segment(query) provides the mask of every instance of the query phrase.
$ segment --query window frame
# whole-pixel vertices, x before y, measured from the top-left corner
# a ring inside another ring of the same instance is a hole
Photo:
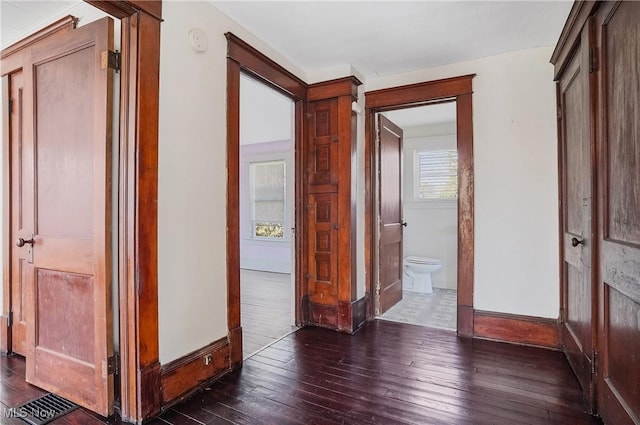
[[[288,241],[287,228],[287,205],[288,200],[287,191],[287,161],[285,157],[276,159],[254,159],[248,161],[249,183],[249,207],[250,211],[249,216],[250,239],[260,241],[279,242]],[[282,201],[283,207],[283,219],[281,223],[283,232],[282,237],[260,236],[256,234],[255,203],[255,172],[254,168],[256,164],[260,165],[275,164],[281,164],[283,168],[283,185],[282,189],[283,195]]]
[[[413,149],[412,158],[413,176],[412,201],[418,204],[423,204],[448,206],[452,206],[457,204],[459,196],[459,163],[458,152],[456,148],[430,147],[422,147]],[[456,153],[456,161],[457,165],[456,170],[456,178],[457,176],[455,197],[447,198],[443,197],[439,198],[426,198],[420,196],[420,185],[421,181],[420,162],[420,154],[424,152],[442,152],[445,151]]]

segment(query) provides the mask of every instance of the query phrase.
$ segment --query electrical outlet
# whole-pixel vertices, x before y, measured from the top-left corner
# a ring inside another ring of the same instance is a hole
[[[204,356],[204,365],[207,366],[211,364],[212,362],[212,354],[208,354]]]

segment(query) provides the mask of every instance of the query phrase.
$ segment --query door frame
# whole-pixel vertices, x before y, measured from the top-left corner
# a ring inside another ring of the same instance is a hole
[[[121,20],[122,35],[120,108],[119,207],[119,253],[118,260],[120,320],[120,414],[123,419],[139,423],[160,412],[160,371],[158,329],[157,242],[158,122],[159,88],[160,30],[162,19],[162,0],[84,0],[89,4]],[[2,75],[12,72],[5,58],[35,42],[39,37],[32,36],[1,51]],[[10,284],[9,273],[9,232],[3,233],[3,290],[6,295]],[[10,211],[8,187],[10,181],[6,178],[3,185],[3,227],[7,229]],[[2,316],[0,327],[0,350],[6,351],[11,349],[6,323],[8,317]],[[3,137],[3,160],[5,179],[9,169],[7,139]],[[3,314],[7,314],[5,298]],[[52,30],[52,25],[42,31]]]
[[[294,103],[294,153],[295,183],[294,206],[294,236],[292,241],[295,251],[295,269],[293,273],[295,277],[295,320],[297,325],[302,324],[303,318],[302,300],[304,299],[303,256],[302,252],[304,229],[302,201],[304,184],[303,161],[304,130],[303,125],[304,104],[307,96],[307,84],[281,66],[233,34],[229,32],[225,34],[228,43],[227,66],[227,242],[227,320],[229,336],[231,368],[236,369],[241,366],[243,357],[241,318],[240,277],[240,222],[239,218],[240,192],[240,154],[240,74],[245,73],[290,98]]]
[[[458,181],[458,235],[457,332],[459,336],[473,337],[474,331],[473,291],[474,283],[474,203],[472,83],[474,74],[365,92],[365,267],[367,299],[367,320],[375,319],[375,293],[378,270],[375,211],[376,207],[376,178],[375,174],[377,157],[375,142],[376,135],[375,118],[376,113],[447,101],[456,101],[456,109],[457,145],[459,162]]]

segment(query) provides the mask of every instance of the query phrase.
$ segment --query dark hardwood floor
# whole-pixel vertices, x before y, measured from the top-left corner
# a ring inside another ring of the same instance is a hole
[[[458,338],[451,332],[383,321],[374,321],[352,336],[318,328],[306,328],[288,336],[246,360],[241,370],[226,376],[189,400],[173,407],[153,424],[412,424],[428,425],[445,424],[493,425],[543,424],[566,425],[601,424],[598,420],[584,413],[578,384],[562,354],[557,352],[485,341]],[[2,356],[1,363],[0,401],[4,406],[13,406],[40,394],[38,390],[23,382],[24,363],[21,358]],[[78,410],[54,424],[92,424],[105,423],[84,410]],[[24,424],[0,419],[1,424]]]

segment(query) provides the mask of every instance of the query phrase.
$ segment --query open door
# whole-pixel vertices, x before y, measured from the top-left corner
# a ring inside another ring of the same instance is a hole
[[[23,157],[31,159],[21,162],[21,178],[22,196],[28,201],[21,204],[25,224],[15,237],[17,246],[22,252],[21,269],[25,292],[27,332],[26,341],[26,378],[28,382],[73,401],[104,416],[113,414],[113,376],[108,363],[113,353],[111,291],[111,164],[111,141],[112,71],[108,66],[109,52],[113,47],[113,20],[106,18],[33,45],[24,60],[24,118]]]
[[[589,60],[589,24],[583,30],[581,41],[583,48],[578,49],[559,82],[559,99],[561,110],[561,130],[560,151],[562,167],[562,191],[561,216],[563,233],[562,238],[562,253],[563,259],[561,283],[562,299],[561,313],[562,329],[561,336],[563,349],[581,385],[588,405],[593,410],[594,390],[594,360],[593,355],[595,340],[595,288],[592,283],[592,250],[595,242],[592,223],[593,203],[593,181],[591,171],[592,158],[591,154],[592,140],[590,128],[590,83]]]
[[[382,115],[378,114],[378,129],[379,151],[378,159],[379,175],[379,280],[377,291],[377,315],[383,314],[390,308],[402,299],[403,253],[403,226],[404,228],[402,209],[402,151],[403,133],[401,128]]]

